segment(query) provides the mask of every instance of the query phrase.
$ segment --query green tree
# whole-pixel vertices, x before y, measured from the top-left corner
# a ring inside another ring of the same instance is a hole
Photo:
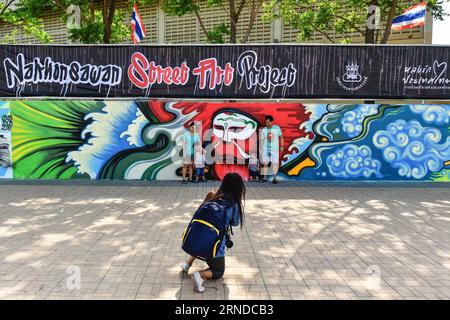
[[[391,34],[392,20],[405,9],[412,5],[399,0],[329,0],[325,1],[315,0],[270,0],[263,4],[264,10],[263,21],[271,21],[277,19],[281,19],[286,23],[298,30],[298,41],[305,41],[310,40],[316,32],[327,38],[329,42],[334,43],[332,33],[342,37],[342,42],[351,43],[352,33],[356,33],[360,35],[365,39],[365,43],[387,43]],[[428,9],[435,18],[441,19],[446,15],[443,10],[443,3],[450,0],[429,0],[427,6]],[[375,11],[371,12],[367,9],[371,6],[378,6],[381,24],[379,28],[375,28],[374,21]]]
[[[21,26],[26,32],[30,33],[42,42],[49,42],[51,37],[43,30],[41,17],[48,11],[54,11],[60,13],[62,21],[66,23],[70,20],[79,20],[79,25],[70,27],[69,30],[69,37],[71,41],[83,43],[119,43],[131,38],[130,19],[130,15],[134,1],[129,0],[127,10],[121,10],[117,9],[118,0],[102,0],[101,2],[93,0],[20,0],[15,3],[17,8],[11,11],[11,3],[5,11],[8,14],[0,14],[0,22]],[[140,0],[139,4],[149,4],[154,2],[154,0]],[[14,0],[7,0],[7,4],[12,1]],[[76,7],[78,10],[71,10]]]
[[[51,41],[50,37],[43,29],[42,19],[37,17],[29,16],[27,11],[20,8],[16,8],[14,5],[15,0],[7,0],[0,3],[0,25],[10,25],[14,27],[13,31],[2,38],[0,38],[0,43],[14,43],[19,33],[19,29],[24,31],[27,35],[31,35],[43,43],[47,43]]]
[[[183,16],[187,14],[195,14],[201,29],[209,43],[223,43],[227,42],[234,43],[246,43],[256,21],[258,14],[262,9],[263,0],[206,0],[208,7],[218,10],[226,10],[229,20],[227,23],[220,23],[215,25],[209,29],[206,26],[200,13],[200,1],[192,0],[162,0],[162,8],[166,14],[174,16]],[[250,13],[249,21],[245,25],[244,30],[241,30],[242,36],[238,40],[238,22],[242,17],[242,13],[247,9]]]

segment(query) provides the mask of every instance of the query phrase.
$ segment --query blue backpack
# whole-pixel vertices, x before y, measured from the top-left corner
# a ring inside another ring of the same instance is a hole
[[[208,260],[214,258],[222,244],[222,242],[227,231],[226,228],[226,211],[231,206],[230,202],[224,199],[207,202],[201,205],[194,214],[193,217],[187,227],[185,227],[182,237],[182,250],[192,256],[202,260]]]

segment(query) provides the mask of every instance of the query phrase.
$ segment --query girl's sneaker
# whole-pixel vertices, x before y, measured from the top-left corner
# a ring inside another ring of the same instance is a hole
[[[200,293],[204,292],[205,288],[203,286],[203,281],[204,281],[201,277],[200,273],[197,271],[198,272],[193,272],[191,275],[192,281],[193,279],[194,289],[195,291]]]
[[[187,273],[189,271],[190,267],[190,265],[186,262],[184,262],[181,266],[180,265],[181,269]]]

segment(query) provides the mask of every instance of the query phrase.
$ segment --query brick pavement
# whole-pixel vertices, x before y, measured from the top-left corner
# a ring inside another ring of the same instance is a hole
[[[246,206],[247,222],[243,230],[237,229],[234,237],[235,247],[227,253],[225,278],[206,283],[207,290],[202,294],[194,293],[190,279],[178,268],[185,256],[180,249],[180,236],[184,227],[208,190],[219,185],[216,181],[198,185],[182,185],[177,182],[37,181],[23,182],[2,180],[0,186],[0,299],[380,299],[450,299],[450,184],[413,184],[311,183],[249,184]],[[204,268],[203,262],[195,262],[192,271]],[[74,281],[79,271],[81,283]]]

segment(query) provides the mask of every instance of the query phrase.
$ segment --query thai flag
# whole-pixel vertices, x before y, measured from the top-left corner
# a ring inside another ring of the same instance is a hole
[[[146,35],[146,31],[137,7],[135,3],[134,5],[131,19],[132,39],[134,44],[137,44],[144,39]]]
[[[407,9],[400,15],[394,18],[392,25],[392,30],[402,30],[419,26],[425,25],[426,13],[426,9],[427,3],[423,2],[413,6]]]

